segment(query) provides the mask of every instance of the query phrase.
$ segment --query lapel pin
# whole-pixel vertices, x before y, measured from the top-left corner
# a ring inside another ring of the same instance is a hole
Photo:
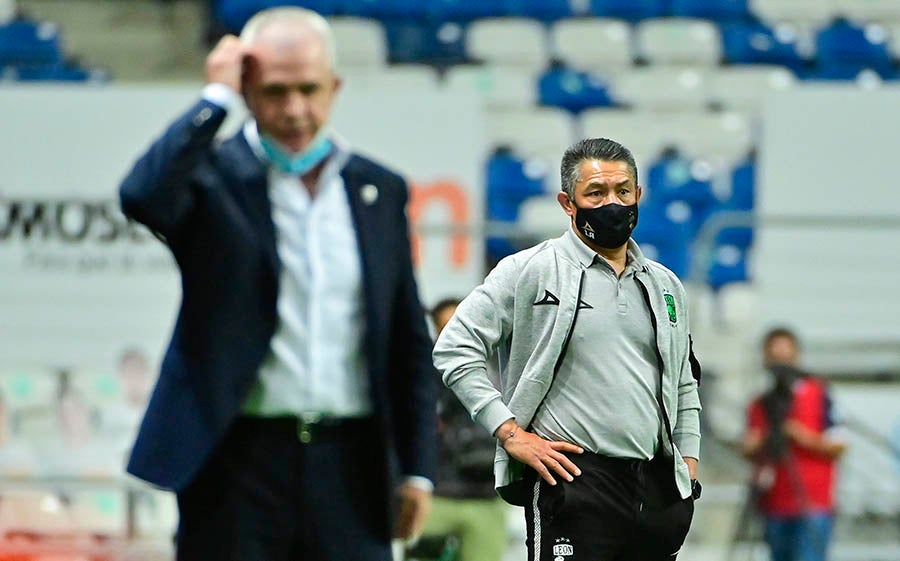
[[[361,189],[360,193],[362,201],[367,205],[371,205],[375,203],[379,197],[379,193],[378,189],[375,185],[371,184],[365,184]]]

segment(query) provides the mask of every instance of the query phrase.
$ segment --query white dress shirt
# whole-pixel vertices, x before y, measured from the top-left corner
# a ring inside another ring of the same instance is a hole
[[[299,415],[311,414],[344,417],[364,416],[372,413],[364,348],[365,315],[360,254],[349,202],[340,172],[350,156],[346,142],[333,134],[334,151],[325,164],[312,195],[300,177],[288,175],[274,168],[269,169],[268,186],[279,257],[282,264],[277,304],[278,324],[269,352],[260,368],[259,376],[244,407],[244,413],[259,416]],[[228,110],[240,102],[239,95],[226,85],[213,83],[203,89],[203,98]],[[243,134],[259,159],[267,163],[255,121],[251,120],[244,124]],[[405,482],[430,492],[434,485],[427,478],[407,474]]]

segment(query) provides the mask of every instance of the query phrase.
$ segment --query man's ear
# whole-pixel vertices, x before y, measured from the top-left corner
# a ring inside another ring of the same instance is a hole
[[[562,207],[566,214],[572,217],[575,215],[576,211],[575,207],[573,203],[565,192],[561,191],[557,195],[557,199],[561,207]]]
[[[636,188],[636,203],[639,203],[641,199],[643,190],[641,186],[639,184]]]

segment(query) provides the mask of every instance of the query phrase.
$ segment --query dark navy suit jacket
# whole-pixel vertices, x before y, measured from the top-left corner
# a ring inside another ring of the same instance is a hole
[[[268,349],[278,320],[276,310],[280,268],[267,185],[267,171],[240,133],[218,146],[213,138],[225,117],[226,110],[202,100],[176,121],[137,162],[119,188],[124,214],[146,225],[169,245],[181,271],[182,303],[159,377],[127,468],[134,475],[159,486],[181,491],[188,485],[239,414]],[[385,455],[360,468],[383,471],[387,498],[398,475],[420,475],[433,479],[435,468],[435,397],[438,378],[430,359],[431,345],[414,280],[406,215],[407,185],[401,177],[362,157],[353,154],[342,170],[361,254],[366,329],[364,347],[367,357],[372,401]],[[361,200],[360,191],[366,184],[377,187],[377,201]]]

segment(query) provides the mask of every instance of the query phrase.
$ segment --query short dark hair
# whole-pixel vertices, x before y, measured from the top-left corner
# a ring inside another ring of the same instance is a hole
[[[793,330],[784,326],[778,326],[766,332],[762,339],[762,347],[764,350],[768,349],[774,339],[781,338],[788,338],[798,349],[800,346],[799,338]]]
[[[448,297],[439,301],[433,306],[429,312],[430,317],[435,324],[437,324],[437,319],[440,313],[449,308],[456,308],[461,302],[460,298]]]
[[[569,147],[563,155],[560,171],[562,190],[568,195],[570,199],[574,199],[574,191],[575,185],[580,179],[579,164],[585,160],[597,160],[617,162],[625,162],[628,166],[636,184],[638,184],[638,174],[636,164],[633,155],[630,150],[618,142],[604,138],[588,138],[580,141]]]

